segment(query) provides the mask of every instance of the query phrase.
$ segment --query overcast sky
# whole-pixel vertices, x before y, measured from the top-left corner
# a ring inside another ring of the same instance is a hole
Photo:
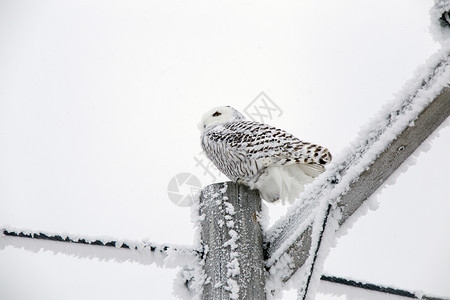
[[[192,1],[4,1],[0,2],[0,209],[0,226],[74,234],[192,245],[194,234],[189,207],[181,207],[170,200],[168,190],[169,182],[180,173],[192,174],[202,186],[227,179],[208,167],[201,151],[197,126],[203,113],[215,106],[230,105],[250,115],[264,100],[275,110],[262,120],[283,129],[302,139],[325,146],[334,154],[342,152],[385,103],[391,101],[418,67],[441,46],[429,34],[431,0],[363,1],[234,1],[230,2]],[[323,270],[328,274],[450,297],[450,203],[448,194],[450,130],[447,126],[432,140],[430,149],[418,155],[417,162],[377,196],[378,207],[359,219],[331,251]],[[178,271],[128,262],[100,261],[44,251],[32,252],[6,245],[0,248],[0,299],[122,299],[124,295],[138,299],[172,299],[172,282]],[[268,206],[274,221],[289,207],[276,204]],[[319,299],[338,299],[322,292]],[[89,249],[80,247],[80,252],[87,253]]]

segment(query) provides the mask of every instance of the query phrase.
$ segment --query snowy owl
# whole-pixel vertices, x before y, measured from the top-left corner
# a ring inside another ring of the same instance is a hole
[[[269,202],[281,199],[283,204],[287,201],[292,204],[303,190],[305,184],[309,183],[316,177],[324,171],[324,166],[331,161],[332,157],[327,149],[318,145],[302,141],[287,132],[269,125],[253,121],[246,120],[244,116],[235,109],[229,106],[215,108],[207,112],[203,117],[199,127],[202,132],[201,143],[204,152],[220,171],[233,181],[244,184],[253,189],[258,189],[263,199]]]

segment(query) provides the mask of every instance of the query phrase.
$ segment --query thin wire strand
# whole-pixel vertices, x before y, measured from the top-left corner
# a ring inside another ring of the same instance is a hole
[[[135,250],[139,250],[139,246],[132,246],[125,243],[120,243],[115,241],[111,241],[105,242],[98,240],[93,240],[93,241],[83,238],[79,239],[75,239],[68,237],[63,237],[59,235],[50,235],[42,233],[28,233],[11,231],[6,229],[1,230],[5,236],[17,237],[24,238],[44,240],[62,242],[78,244],[91,245],[109,247],[130,249]],[[155,252],[166,253],[169,249],[175,251],[180,250],[186,250],[184,249],[179,249],[165,245],[157,246],[146,243],[144,247],[149,249],[151,252]],[[203,253],[202,251],[195,250],[191,250],[194,255],[202,257]]]
[[[410,291],[394,288],[368,283],[365,283],[353,280],[332,276],[322,275],[320,280],[334,283],[362,289],[400,296],[417,299],[440,300],[449,300],[447,299],[427,296],[422,296],[420,297]]]

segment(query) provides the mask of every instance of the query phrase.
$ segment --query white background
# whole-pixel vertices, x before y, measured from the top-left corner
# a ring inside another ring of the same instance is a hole
[[[190,218],[190,209],[177,206],[167,196],[167,183],[177,174],[187,172],[195,174],[205,186],[213,182],[195,162],[201,150],[197,125],[203,113],[214,106],[231,105],[242,111],[263,90],[284,112],[268,122],[292,133],[301,139],[326,146],[333,153],[340,153],[355,139],[360,128],[414,76],[414,70],[440,48],[429,32],[431,0],[361,1],[227,1],[3,1],[0,8],[0,225],[72,234],[141,240],[145,238],[157,243],[193,244],[193,228]],[[450,205],[448,193],[450,129],[442,128],[428,152],[420,154],[416,164],[378,195],[378,209],[360,218],[331,251],[324,268],[324,273],[441,296],[450,297]],[[43,251],[32,252],[10,246],[0,247],[0,299],[121,299],[125,296],[136,299],[172,299],[172,282],[178,270],[166,269],[129,262],[102,261]],[[275,219],[286,209],[277,204],[268,206]],[[317,298],[336,299],[323,291]],[[284,298],[294,298],[294,292]]]

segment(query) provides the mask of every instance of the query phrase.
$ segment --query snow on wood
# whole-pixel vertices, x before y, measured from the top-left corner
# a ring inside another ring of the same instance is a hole
[[[446,88],[421,114],[414,122],[414,126],[407,127],[392,143],[388,148],[383,151],[372,166],[361,174],[358,180],[350,185],[349,191],[344,195],[338,203],[338,207],[340,208],[343,215],[339,222],[341,225],[345,222],[361,204],[363,200],[367,198],[377,190],[382,184],[419,146],[448,116],[450,112],[450,89]]]
[[[328,214],[324,213],[328,205],[332,205],[330,216],[340,225],[347,221],[366,199],[372,195],[405,160],[450,114],[450,91],[448,87],[450,76],[450,60],[447,51],[443,50],[435,56],[419,72],[417,78],[409,82],[397,99],[376,118],[347,151],[333,162],[325,173],[306,189],[300,201],[280,220],[268,231],[266,238],[268,257],[266,264],[270,271],[268,284],[275,288],[288,281],[298,270],[295,286],[300,288],[299,298],[305,298],[310,280],[317,281],[321,274],[312,274],[319,244],[326,226],[323,221]]]
[[[204,267],[206,278],[203,288],[202,299],[265,299],[265,274],[263,258],[263,240],[261,227],[258,220],[258,216],[261,210],[261,201],[258,191],[252,190],[245,186],[232,182],[212,184],[202,190],[199,206],[200,216],[204,216],[201,222],[201,237],[204,248],[205,256]]]

